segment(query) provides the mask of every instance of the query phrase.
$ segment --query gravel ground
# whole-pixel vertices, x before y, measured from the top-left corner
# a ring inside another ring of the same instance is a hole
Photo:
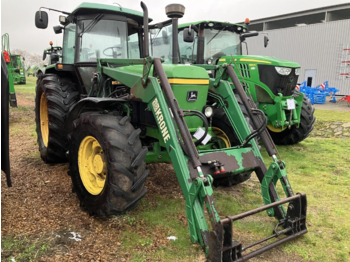
[[[326,100],[325,104],[315,104],[313,105],[315,109],[330,110],[335,111],[339,111],[350,112],[350,103],[349,103],[346,101],[337,101],[342,97],[336,97],[337,102],[335,103],[329,102],[329,97],[327,97]]]

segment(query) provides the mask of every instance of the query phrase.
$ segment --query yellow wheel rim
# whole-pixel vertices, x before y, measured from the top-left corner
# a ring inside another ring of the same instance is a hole
[[[106,175],[107,171],[105,158],[103,150],[99,143],[94,137],[90,136],[86,136],[80,144],[78,154],[78,164],[80,176],[83,184],[85,188],[89,193],[93,195],[97,195],[101,193],[104,187],[106,179]]]
[[[43,142],[46,148],[48,145],[49,131],[49,127],[48,110],[46,97],[44,93],[42,93],[40,100],[40,122],[41,134]]]
[[[212,130],[213,132],[220,141],[224,143],[225,148],[227,148],[231,147],[231,143],[228,137],[224,131],[219,128],[215,127],[212,127]]]
[[[271,131],[277,133],[279,133],[285,130],[286,128],[285,126],[282,130],[282,128],[276,128],[272,125],[267,125],[267,128]]]

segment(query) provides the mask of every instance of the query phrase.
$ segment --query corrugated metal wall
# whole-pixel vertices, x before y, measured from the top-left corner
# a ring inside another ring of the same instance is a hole
[[[301,65],[301,72],[298,81],[300,83],[306,80],[305,75],[306,70],[312,69],[316,70],[316,75],[313,82],[314,87],[328,80],[330,87],[334,87],[340,90],[336,95],[350,95],[350,75],[339,75],[341,74],[350,73],[350,63],[342,63],[342,61],[350,61],[350,51],[343,49],[350,49],[350,20],[340,20],[338,21],[330,22],[297,27],[279,29],[260,32],[260,36],[247,39],[249,51],[249,54],[256,55],[264,55],[273,56],[297,62]],[[264,33],[267,33],[270,40],[267,48],[263,48],[263,39]],[[245,52],[244,45],[242,50]]]

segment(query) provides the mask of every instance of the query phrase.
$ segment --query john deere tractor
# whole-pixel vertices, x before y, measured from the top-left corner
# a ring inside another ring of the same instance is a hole
[[[13,70],[12,72],[14,83],[19,84],[26,84],[26,76],[25,63],[24,65],[25,58],[20,55],[14,54],[12,54],[11,57],[12,64],[14,69]]]
[[[62,56],[62,47],[60,46],[53,46],[53,42],[51,40],[49,43],[50,45],[51,46],[43,51],[43,56],[42,60],[45,61],[47,58],[48,56],[48,64],[45,64],[44,67],[36,69],[36,76],[40,79],[45,72],[47,66],[49,65],[53,65],[59,62]],[[63,29],[58,29],[61,30]]]
[[[246,38],[259,35],[256,33],[249,33],[246,25],[234,24],[225,22],[209,21],[199,21],[199,22],[183,24],[179,26],[179,47],[180,51],[179,60],[182,63],[187,63],[199,65],[213,65],[232,64],[237,75],[246,92],[256,104],[258,108],[264,112],[267,117],[268,122],[267,126],[271,136],[276,144],[288,145],[297,143],[305,139],[313,129],[313,124],[315,120],[313,108],[310,101],[301,93],[295,89],[300,69],[300,65],[294,62],[266,56],[242,55]],[[216,70],[211,70],[210,73],[215,75]],[[265,37],[265,45],[267,45],[267,40]]]
[[[149,24],[147,5],[141,2],[143,13],[120,7],[100,4],[82,3],[72,13],[64,12],[59,21],[63,32],[62,61],[47,68],[36,88],[36,121],[39,149],[42,159],[49,164],[69,159],[69,175],[82,206],[89,214],[102,217],[119,214],[136,207],[138,202],[146,193],[144,183],[149,173],[146,163],[157,162],[172,162],[178,180],[186,202],[186,213],[191,240],[202,246],[209,261],[243,261],[307,232],[306,225],[306,194],[294,194],[286,174],[285,163],[277,158],[275,147],[266,129],[264,114],[249,102],[232,66],[227,64],[220,65],[215,78],[210,78],[206,70],[200,67],[170,63],[178,54],[177,48],[168,48],[170,60],[167,64],[161,59],[149,55],[149,42],[154,49],[158,47],[149,39],[149,30],[163,27],[166,23]],[[253,171],[258,176],[265,206],[233,216],[220,217],[213,196],[213,183],[229,185],[248,178]],[[272,217],[277,218],[273,235],[261,241],[243,247],[233,234],[232,222],[264,210]],[[166,13],[171,20],[173,32],[167,38],[169,47],[178,41],[177,32],[178,19],[183,16],[185,7],[173,4],[166,7]],[[260,134],[273,163],[267,168],[254,139]],[[232,89],[237,92],[248,113],[258,129],[251,132]],[[47,28],[48,16],[42,9],[36,13],[36,27]],[[279,180],[287,198],[280,200],[276,190],[276,184]],[[216,125],[223,116],[230,120],[224,127]],[[276,241],[261,248],[260,244],[275,237]]]

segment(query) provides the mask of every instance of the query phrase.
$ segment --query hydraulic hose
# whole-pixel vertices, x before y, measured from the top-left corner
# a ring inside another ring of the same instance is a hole
[[[206,117],[205,116],[202,112],[195,110],[183,110],[184,113],[185,111],[185,117],[188,116],[196,116],[200,118],[203,122],[205,129],[205,131],[201,138],[196,141],[195,144],[197,146],[204,140],[208,133],[209,125],[209,124]]]
[[[252,133],[247,136],[245,140],[242,144],[242,147],[245,147],[249,142],[251,140],[260,134],[266,127],[267,123],[267,119],[265,115],[261,110],[257,109],[252,109],[252,112],[255,113],[259,113],[262,117],[263,121],[258,129],[254,130]]]

